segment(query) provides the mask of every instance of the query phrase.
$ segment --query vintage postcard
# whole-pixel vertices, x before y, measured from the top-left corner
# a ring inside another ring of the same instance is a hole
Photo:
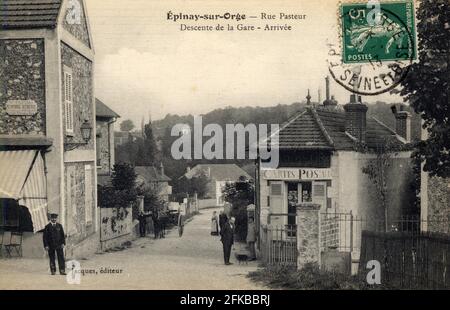
[[[450,128],[449,78],[450,6],[448,0],[104,0],[0,0],[0,289],[5,290],[215,290],[252,290],[220,298],[183,294],[177,302],[184,305],[252,304],[270,306],[272,290],[332,290],[450,289]]]

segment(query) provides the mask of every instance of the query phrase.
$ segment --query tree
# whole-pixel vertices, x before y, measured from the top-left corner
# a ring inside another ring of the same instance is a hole
[[[417,17],[419,21],[417,27],[419,40],[418,45],[419,62],[411,65],[409,73],[403,81],[401,93],[404,97],[404,101],[408,101],[417,113],[421,114],[424,121],[424,127],[428,133],[428,138],[418,143],[414,156],[424,163],[424,170],[433,175],[444,177],[450,176],[450,158],[449,154],[450,146],[450,113],[449,90],[449,78],[450,74],[448,65],[449,57],[450,27],[450,13],[448,0],[422,0],[418,8]]]
[[[111,182],[112,186],[99,187],[98,196],[99,194],[99,203],[100,207],[109,208],[117,208],[129,206],[135,203],[137,197],[136,182],[136,175],[132,166],[126,163],[120,163],[114,165],[113,171],[111,177]]]
[[[227,183],[224,188],[223,191],[224,200],[232,205],[231,210],[231,215],[236,218],[236,232],[238,240],[245,240],[247,233],[247,205],[254,204],[255,186],[253,181],[249,180],[244,177],[240,177],[238,182]]]
[[[390,166],[392,157],[397,153],[399,149],[392,141],[388,140],[384,140],[378,144],[374,151],[376,156],[374,160],[369,161],[367,165],[362,168],[362,172],[368,176],[375,186],[380,202],[382,208],[384,212],[384,220],[383,218],[385,232],[389,231],[388,230],[388,209],[389,211],[387,195],[388,190],[387,183],[387,173]]]
[[[120,130],[125,132],[129,132],[135,128],[135,126],[132,120],[128,119],[123,121],[120,123]]]

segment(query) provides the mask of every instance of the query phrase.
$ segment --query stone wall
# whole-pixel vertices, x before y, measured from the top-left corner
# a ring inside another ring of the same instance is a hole
[[[101,222],[100,237],[102,251],[115,245],[116,246],[121,244],[117,244],[118,240],[122,243],[126,241],[132,240],[134,237],[133,231],[134,227],[132,216],[132,208],[125,208],[100,208],[100,218]]]
[[[45,135],[45,121],[46,117],[45,110],[45,74],[44,51],[44,39],[31,39],[29,40],[0,40],[0,134],[7,134],[12,135],[16,134]],[[6,104],[8,100],[32,100],[36,102],[37,106],[37,113],[32,116],[15,116],[6,114]]]
[[[90,41],[89,40],[89,36],[86,18],[84,14],[84,6],[83,1],[79,0],[72,0],[76,5],[72,7],[69,5],[68,9],[67,9],[65,14],[66,18],[63,19],[63,28],[65,29],[75,37],[85,44],[86,46],[91,47]]]
[[[68,236],[68,242],[74,245],[79,243],[94,233],[94,222],[96,209],[94,195],[95,181],[94,177],[96,170],[92,170],[92,178],[91,182],[93,190],[88,194],[92,195],[92,222],[87,223],[86,216],[85,195],[87,194],[85,191],[85,164],[89,164],[94,168],[94,163],[86,163],[65,163],[65,169],[64,173],[66,180],[65,200],[66,212],[66,233]]]
[[[428,223],[428,230],[434,232],[449,233],[450,209],[450,178],[429,177],[427,191],[428,189],[428,217],[430,220]]]
[[[86,119],[93,127],[95,124],[95,120],[93,114],[94,99],[93,98],[93,75],[92,62],[87,59],[65,44],[61,43],[62,70],[61,74],[64,76],[63,65],[72,69],[73,89],[73,100],[74,122],[74,131],[73,136],[64,136],[64,143],[82,143],[84,142],[81,135],[80,127]],[[93,136],[87,145],[81,145],[77,150],[94,150],[94,138]],[[65,108],[63,103],[62,113],[63,123],[65,125]],[[63,78],[61,88],[63,94],[64,92],[64,80]]]
[[[307,203],[302,203],[297,206],[297,214],[296,218],[297,226],[297,244],[298,252],[297,265],[299,270],[309,263],[315,263],[321,266],[320,244],[319,240],[320,236],[319,222],[320,206],[319,204]]]
[[[110,132],[108,122],[99,120],[97,120],[97,141],[96,139],[97,147],[97,164],[98,168],[97,172],[100,174],[109,174],[110,170],[110,158],[111,154],[110,145],[110,135],[109,137]]]

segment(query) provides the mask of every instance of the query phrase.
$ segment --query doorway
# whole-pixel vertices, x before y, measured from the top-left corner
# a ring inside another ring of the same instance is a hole
[[[287,212],[288,214],[287,219],[286,228],[290,230],[295,231],[296,227],[296,209],[298,204],[302,202],[312,202],[312,182],[287,182]]]

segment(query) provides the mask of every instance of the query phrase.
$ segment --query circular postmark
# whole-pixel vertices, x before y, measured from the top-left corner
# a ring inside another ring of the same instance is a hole
[[[347,6],[342,5],[339,16],[342,26],[340,39],[342,48],[329,43],[328,60],[328,66],[330,74],[337,83],[351,92],[362,95],[377,95],[391,91],[405,78],[416,55],[413,13],[408,13],[407,9],[413,10],[406,6],[402,18],[399,13],[402,7],[390,7],[381,5],[375,13],[365,4],[351,4]]]

